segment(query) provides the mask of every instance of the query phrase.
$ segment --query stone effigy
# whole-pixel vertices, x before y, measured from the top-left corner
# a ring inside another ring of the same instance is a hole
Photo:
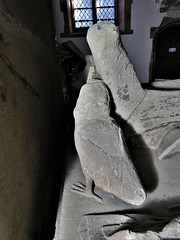
[[[115,120],[110,117],[110,101],[109,92],[106,86],[102,80],[93,77],[94,71],[92,66],[87,83],[82,88],[74,111],[75,123],[75,142],[82,168],[86,181],[86,185],[85,187],[81,184],[74,186],[73,190],[89,197],[93,197],[100,201],[100,198],[94,194],[92,189],[93,183],[105,191],[112,193],[119,198],[129,203],[136,205],[140,205],[147,198],[131,160],[131,158],[125,142],[123,134],[120,128],[116,123]]]
[[[157,89],[173,90],[180,90],[180,79],[173,79],[173,82],[172,80],[168,80],[160,82],[152,82],[151,85]]]
[[[153,231],[148,231],[144,233],[140,233],[127,230],[120,231],[117,233],[109,237],[103,239],[112,240],[130,240],[128,239],[135,240],[147,240],[152,239],[150,240],[169,239],[174,239],[178,240],[180,236],[180,215],[169,222],[162,230],[157,232]],[[154,224],[157,224],[158,220],[156,217],[156,222],[155,220]]]
[[[152,149],[157,149],[164,135],[172,128],[179,126],[180,122],[180,91],[166,91],[146,90],[142,89],[133,67],[124,49],[123,49],[119,35],[119,30],[113,23],[103,23],[101,22],[91,27],[88,32],[87,38],[94,60],[97,72],[98,72],[111,91],[116,108],[115,111],[123,120],[125,120],[132,130],[129,134],[129,136],[140,136],[148,147]]]
[[[172,90],[144,90],[141,86],[133,67],[121,43],[118,29],[113,23],[99,23],[92,26],[89,30],[87,35],[87,39],[93,55],[95,66],[90,68],[89,74],[87,82],[82,88],[74,111],[75,123],[75,142],[81,163],[82,168],[86,181],[86,185],[79,183],[73,186],[72,190],[85,196],[92,197],[101,202],[101,197],[96,195],[93,191],[93,183],[107,192],[113,193],[114,195],[130,204],[139,205],[145,201],[146,195],[135,169],[132,163],[130,153],[126,144],[126,140],[130,141],[133,146],[138,146],[138,150],[143,148],[147,149],[154,158],[154,153],[159,160],[157,165],[174,166],[178,170],[173,174],[179,176],[177,162],[179,160],[180,144],[180,118],[179,114],[180,110],[180,91],[171,89],[179,89],[179,80],[176,87],[173,83],[167,86]],[[175,218],[171,216],[175,213],[167,211],[169,218],[163,213],[161,218],[157,215],[151,216],[120,214],[87,215],[82,217],[79,230],[79,239],[84,240],[104,240],[139,239],[139,240],[167,238],[172,237],[177,238],[179,235],[179,217]],[[159,172],[161,185],[165,178],[165,182],[166,188],[174,185],[171,174],[168,172],[165,177],[161,179],[163,173]],[[112,110],[118,120],[121,119],[124,123],[122,132],[119,122],[117,123],[112,117]],[[179,194],[172,196],[174,202],[179,204]],[[176,181],[175,188],[177,194],[179,185]],[[159,188],[162,192],[160,195],[166,197],[163,189]],[[167,165],[167,159],[171,159],[171,164]],[[160,198],[161,206],[163,201]],[[146,153],[143,157],[147,157]]]
[[[82,217],[79,227],[79,240],[130,240],[128,239],[135,240],[149,240],[170,239],[179,239],[180,233],[180,216],[172,218],[168,217],[162,217],[152,216],[137,214],[131,214],[121,215],[115,214],[113,215],[98,215],[86,216]],[[152,230],[147,230],[149,225]]]

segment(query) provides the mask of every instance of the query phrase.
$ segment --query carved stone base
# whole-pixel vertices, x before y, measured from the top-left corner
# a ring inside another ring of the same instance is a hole
[[[169,217],[158,217],[154,216],[137,214],[119,215],[110,215],[88,215],[81,218],[79,229],[79,240],[130,240],[128,239],[135,240],[146,240],[150,239],[153,240],[172,237],[175,238],[179,237],[180,231],[180,217],[175,218],[173,219]]]

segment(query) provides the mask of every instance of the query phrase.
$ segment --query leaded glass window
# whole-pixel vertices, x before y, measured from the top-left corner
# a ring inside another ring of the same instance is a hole
[[[119,26],[123,33],[132,33],[132,30],[130,30],[131,10],[131,6],[132,0],[60,0],[61,4],[61,8],[64,14],[65,26],[65,32],[61,36],[84,36],[86,33],[88,28],[94,24],[101,21],[110,21],[114,23]]]
[[[115,23],[115,1],[113,0],[96,0],[96,8],[97,18],[97,22],[102,21],[110,21],[114,23]]]
[[[75,28],[90,27],[92,24],[93,26],[93,15],[92,4],[92,0],[74,0],[74,9],[73,7],[74,12],[74,16]]]
[[[73,13],[74,18],[75,28],[78,28],[89,27],[95,23],[101,21],[110,21],[114,23],[115,23],[115,0],[74,0],[73,3],[73,7],[74,15]]]

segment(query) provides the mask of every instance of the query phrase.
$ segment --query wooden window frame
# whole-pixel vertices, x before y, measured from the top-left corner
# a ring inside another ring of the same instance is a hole
[[[64,16],[64,31],[61,35],[61,37],[82,37],[86,36],[88,28],[76,28],[74,27],[73,14],[72,1],[74,0],[60,0],[60,6]],[[131,5],[133,1],[134,0],[115,0],[115,7],[116,5],[115,12],[115,24],[119,27],[121,34],[132,34],[133,32],[133,30],[131,30]]]

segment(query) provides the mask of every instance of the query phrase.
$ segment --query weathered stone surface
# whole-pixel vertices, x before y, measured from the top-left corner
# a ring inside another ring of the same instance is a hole
[[[94,181],[95,185],[106,191],[111,193],[129,203],[137,205],[141,204],[145,200],[146,196],[131,160],[124,138],[123,134],[120,128],[110,116],[110,99],[108,89],[101,79],[91,79],[94,71],[90,71],[89,77],[87,83],[82,88],[74,111],[75,121],[75,142],[78,153],[86,180],[87,185],[86,188],[92,191],[92,187],[90,181]]]
[[[164,136],[160,144],[159,145],[157,152],[158,156],[160,160],[167,159],[168,159],[170,156],[172,160],[173,158],[173,154],[174,156],[180,152],[180,137],[179,139],[180,133],[180,126],[176,126],[178,127],[169,130]]]
[[[126,54],[125,50],[123,49],[120,41],[118,28],[113,24],[109,22],[107,23],[102,23],[102,22],[92,26],[88,31],[87,40],[91,50],[94,59],[95,65],[97,71],[101,76],[103,80],[107,85],[111,91],[116,107],[116,112],[124,118],[124,119],[128,119],[134,110],[139,104],[145,95],[145,91],[141,87],[136,74],[132,65],[129,59]]]
[[[79,229],[79,240],[105,240],[116,232],[121,230],[122,229],[123,229],[129,225],[128,220],[130,220],[132,219],[127,216],[119,215],[110,215],[106,214],[108,215],[102,215],[96,216],[94,215],[90,216],[86,216],[82,217],[80,222]]]
[[[97,240],[101,239],[106,240],[127,240],[131,239],[132,240],[158,240],[164,238],[172,238],[178,237],[180,232],[180,221],[179,217],[173,219],[169,217],[160,217],[148,215],[136,214],[132,214],[120,215],[116,214],[112,215],[110,214],[105,215],[92,215],[82,216],[79,227],[79,240]]]
[[[180,237],[180,217],[176,217],[161,230],[163,231],[158,232],[148,231],[145,233],[136,233],[128,230],[122,231],[119,232],[110,237],[106,238],[108,240],[130,240],[128,239],[135,240],[150,240],[169,239],[179,239]]]
[[[75,120],[78,124],[79,125],[82,121],[104,117],[108,117],[110,113],[110,103],[109,105],[110,100],[108,90],[102,80],[96,79],[91,79],[91,84],[89,79],[88,81],[87,79],[87,84],[84,85],[81,90],[77,102],[74,112]],[[91,70],[89,74],[93,74]],[[102,100],[100,101],[97,100]]]
[[[53,118],[60,109],[59,98],[61,98],[59,91],[59,79],[56,75],[54,49],[51,45],[51,47],[39,39],[28,29],[23,26],[15,16],[20,14],[25,15],[21,11],[27,7],[27,1],[22,2],[17,0],[16,3],[14,1],[0,2],[0,108],[0,125],[1,129],[0,136],[0,206],[0,239],[7,240],[13,239],[24,240],[44,239],[45,235],[48,239],[48,234],[54,230],[54,223],[50,222],[56,210],[49,210],[49,202],[53,194],[50,185],[48,190],[48,182],[52,185],[49,176],[54,183],[53,177],[58,174],[51,175],[55,166],[54,151],[52,147],[55,142],[54,128],[55,122]],[[27,21],[31,22],[36,19],[42,31],[46,31],[50,37],[47,27],[37,11],[37,16],[33,10],[42,9],[41,14],[47,13],[46,3],[44,2],[30,2],[31,9],[26,16]],[[8,13],[3,9],[3,5],[7,5]],[[11,2],[15,7],[8,8]],[[47,14],[43,16],[48,21]],[[58,119],[58,126],[61,122]]]
[[[180,123],[180,91],[169,91],[143,90],[140,85],[136,75],[127,55],[121,44],[118,28],[111,23],[98,23],[90,28],[87,35],[87,39],[93,55],[97,71],[100,75],[111,91],[116,108],[115,111],[120,117],[127,121],[132,130],[129,134],[131,136],[134,134],[140,134],[148,147],[156,149],[161,140],[166,132]],[[158,128],[158,140],[155,132]]]
[[[180,87],[180,79],[175,79],[177,80],[168,80],[160,82],[153,82],[151,83],[153,87],[157,88],[158,89],[162,89],[166,90],[170,89],[170,90],[174,89],[176,90],[178,89],[179,91]]]
[[[132,203],[128,192],[131,187],[129,183],[132,174],[133,185],[139,183],[134,173],[135,172],[130,160],[131,160],[125,143],[123,135],[120,129],[110,116],[110,98],[107,97],[110,89],[116,107],[115,112],[127,122],[127,136],[131,138],[138,145],[143,140],[144,146],[156,150],[157,156],[162,160],[166,159],[170,155],[175,154],[179,149],[180,142],[179,137],[179,131],[180,119],[179,115],[180,107],[180,91],[175,91],[143,90],[140,85],[128,58],[120,43],[118,30],[112,23],[98,23],[90,28],[88,35],[88,39],[95,62],[96,70],[103,80],[96,79],[93,71],[90,71],[88,82],[82,89],[77,107],[78,112],[77,116],[75,108],[76,126],[76,144],[85,176],[87,181],[88,175],[94,180],[95,184],[105,190],[113,193],[120,198],[128,202]],[[79,231],[81,240],[90,240],[94,239],[113,240],[132,239],[143,240],[167,238],[177,238],[179,234],[179,218],[171,222],[171,218],[152,216],[129,215],[127,221],[122,219],[123,225],[119,224],[117,215],[111,215],[105,214],[100,216],[86,216],[82,218]],[[121,171],[124,173],[121,179],[122,184],[125,182],[129,184],[123,186],[120,193],[118,186],[121,186],[118,176]],[[135,192],[135,188],[132,188],[132,193]],[[130,169],[134,170],[129,174]],[[97,89],[101,89],[99,94]],[[91,111],[93,107],[97,108]]]
[[[175,126],[180,123],[180,91],[159,91],[149,90],[143,100],[135,110],[133,114],[131,116],[128,121],[131,125],[135,129],[137,133],[144,133],[144,132],[153,130],[157,128],[162,128],[167,127],[167,129],[171,126]],[[164,128],[162,132],[163,134],[164,132]]]
[[[148,232],[144,234],[134,233],[129,231],[129,230],[125,230],[121,232],[119,232],[113,236],[112,236],[108,238],[105,239],[108,240],[130,240],[128,239],[135,240],[160,240],[160,238],[156,233]]]
[[[106,240],[148,240],[171,239],[179,239],[180,233],[180,217],[177,217],[172,220],[172,218],[168,217],[165,218],[138,214],[134,215],[135,214],[129,214],[125,216],[116,214],[112,215],[91,215],[82,217],[80,222],[79,229],[79,240],[97,240],[101,239]]]

